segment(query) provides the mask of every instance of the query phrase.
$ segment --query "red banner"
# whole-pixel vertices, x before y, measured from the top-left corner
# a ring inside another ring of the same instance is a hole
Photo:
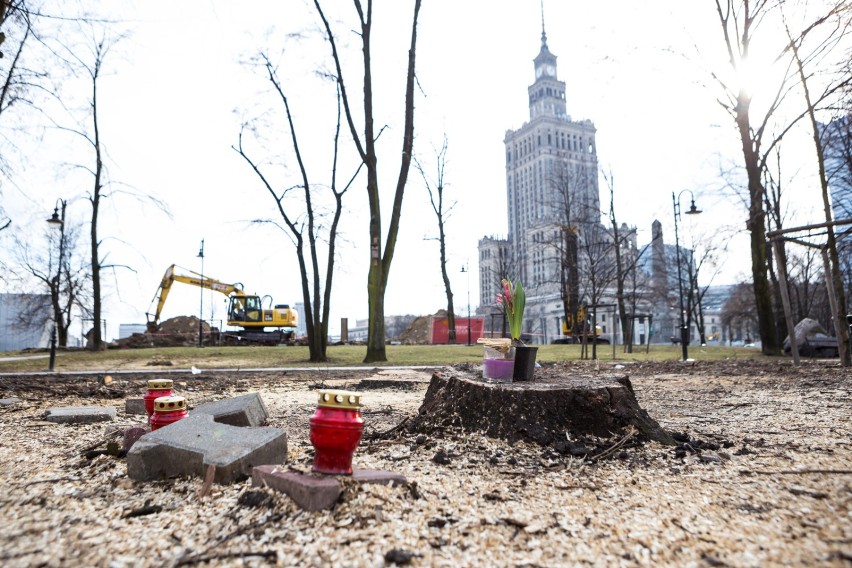
[[[480,317],[470,318],[461,318],[455,317],[456,343],[463,343],[468,342],[468,329],[470,329],[470,342],[476,342],[476,340],[483,336],[484,326],[484,318]],[[435,344],[449,344],[449,329],[448,318],[444,317],[432,317],[431,324],[430,343]]]

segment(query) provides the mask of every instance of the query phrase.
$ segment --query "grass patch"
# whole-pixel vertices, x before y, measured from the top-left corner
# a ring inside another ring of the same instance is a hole
[[[459,363],[481,363],[483,351],[480,345],[390,345],[386,347],[387,363],[362,364],[366,351],[366,346],[329,346],[327,353],[329,361],[325,363],[310,363],[308,348],[299,346],[203,347],[144,348],[140,349],[115,349],[99,352],[80,350],[58,351],[55,366],[58,372],[88,371],[188,369],[193,366],[201,369],[226,368],[267,368],[328,366],[332,367],[351,366],[375,367],[390,366],[440,366]],[[680,360],[681,347],[664,345],[654,346],[646,353],[645,348],[634,347],[634,353],[625,353],[623,346],[616,346],[614,356],[612,345],[598,345],[597,356],[600,361],[647,361]],[[712,346],[690,346],[689,357],[698,360],[766,359],[759,349],[738,347]],[[2,353],[0,357],[28,357],[27,359],[0,361],[0,373],[47,371],[48,365],[47,350],[34,351]],[[536,359],[543,362],[580,360],[581,345],[540,345]]]

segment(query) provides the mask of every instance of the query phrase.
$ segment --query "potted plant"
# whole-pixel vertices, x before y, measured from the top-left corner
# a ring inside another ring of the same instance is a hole
[[[513,380],[520,381],[531,380],[534,372],[537,347],[525,345],[521,338],[526,297],[522,283],[518,280],[513,283],[505,278],[501,280],[502,292],[497,299],[507,317],[511,338],[511,343],[514,348]]]

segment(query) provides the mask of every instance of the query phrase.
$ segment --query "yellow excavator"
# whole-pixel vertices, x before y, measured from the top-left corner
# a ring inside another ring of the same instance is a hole
[[[562,324],[562,336],[555,339],[551,342],[564,344],[581,343],[585,337],[587,343],[595,342],[599,344],[609,344],[609,339],[602,337],[602,330],[601,326],[596,326],[594,334],[590,332],[591,326],[591,322],[586,313],[586,306],[579,306],[576,320],[582,325],[576,327],[573,320],[569,313],[568,321],[563,319]],[[575,330],[575,327],[583,328]]]
[[[225,331],[220,334],[225,343],[238,344],[265,344],[272,345],[291,342],[298,324],[298,314],[286,304],[272,306],[272,296],[260,296],[245,293],[242,283],[228,284],[185,269],[188,275],[175,273],[176,265],[172,264],[167,270],[152,301],[152,305],[156,303],[155,313],[146,313],[148,331],[153,334],[158,330],[160,315],[173,283],[180,282],[220,292],[229,298],[227,317],[227,325],[241,328],[235,331]],[[264,302],[268,303],[268,308],[263,307]],[[275,328],[270,331],[265,328]]]

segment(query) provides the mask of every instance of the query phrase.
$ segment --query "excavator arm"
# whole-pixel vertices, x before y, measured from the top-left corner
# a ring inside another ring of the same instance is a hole
[[[228,296],[233,293],[242,292],[244,286],[240,283],[228,284],[199,274],[190,270],[184,269],[190,275],[175,274],[176,265],[172,264],[166,271],[151,303],[157,305],[154,313],[146,313],[148,331],[156,331],[161,313],[173,283],[176,281],[216,291]]]

